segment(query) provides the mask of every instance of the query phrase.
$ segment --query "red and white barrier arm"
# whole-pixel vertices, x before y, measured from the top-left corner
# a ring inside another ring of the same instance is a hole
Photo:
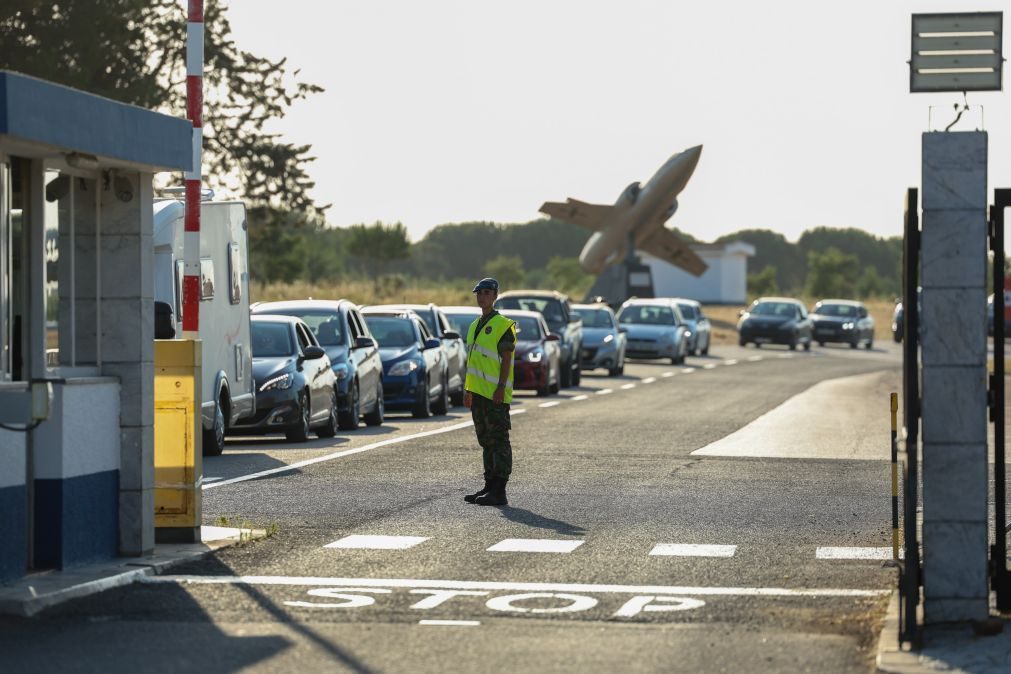
[[[200,220],[202,163],[202,122],[203,90],[204,0],[188,0],[188,14],[186,56],[187,117],[193,125],[192,142],[193,163],[191,171],[185,174],[184,266],[183,297],[183,339],[197,339],[199,330],[200,269]]]

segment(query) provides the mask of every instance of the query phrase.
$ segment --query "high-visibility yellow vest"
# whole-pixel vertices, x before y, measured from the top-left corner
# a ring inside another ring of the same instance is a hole
[[[498,351],[498,343],[507,330],[512,330],[515,338],[515,323],[499,314],[490,318],[477,335],[476,333],[480,318],[475,320],[468,329],[467,344],[467,372],[465,386],[467,390],[491,400],[498,386],[501,370],[501,357]],[[513,361],[510,359],[510,368],[504,390],[503,403],[511,403],[513,391]]]

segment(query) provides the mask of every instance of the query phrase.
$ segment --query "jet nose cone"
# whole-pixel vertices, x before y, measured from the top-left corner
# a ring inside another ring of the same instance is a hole
[[[687,149],[681,154],[684,158],[693,168],[698,162],[700,158],[703,146],[701,144]]]

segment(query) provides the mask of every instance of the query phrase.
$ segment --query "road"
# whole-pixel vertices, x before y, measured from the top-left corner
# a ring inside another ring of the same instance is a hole
[[[890,342],[870,351],[816,347],[810,352],[720,346],[682,366],[650,362],[630,364],[621,378],[585,373],[582,386],[547,399],[521,393],[513,407],[514,470],[507,508],[465,504],[461,497],[481,484],[480,458],[466,409],[425,421],[392,414],[384,425],[294,447],[281,438],[229,440],[225,455],[205,460],[204,523],[215,524],[221,517],[277,530],[270,538],[232,548],[144,583],[70,603],[30,621],[0,621],[0,649],[13,672],[45,667],[54,671],[214,671],[484,672],[867,671],[895,571],[881,565],[891,539],[888,392],[899,388],[901,355]]]

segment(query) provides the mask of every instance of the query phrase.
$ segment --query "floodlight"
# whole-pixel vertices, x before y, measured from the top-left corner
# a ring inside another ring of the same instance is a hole
[[[998,91],[1002,90],[1002,12],[981,12],[977,13],[948,13],[912,14],[910,75],[910,92],[943,92]]]

